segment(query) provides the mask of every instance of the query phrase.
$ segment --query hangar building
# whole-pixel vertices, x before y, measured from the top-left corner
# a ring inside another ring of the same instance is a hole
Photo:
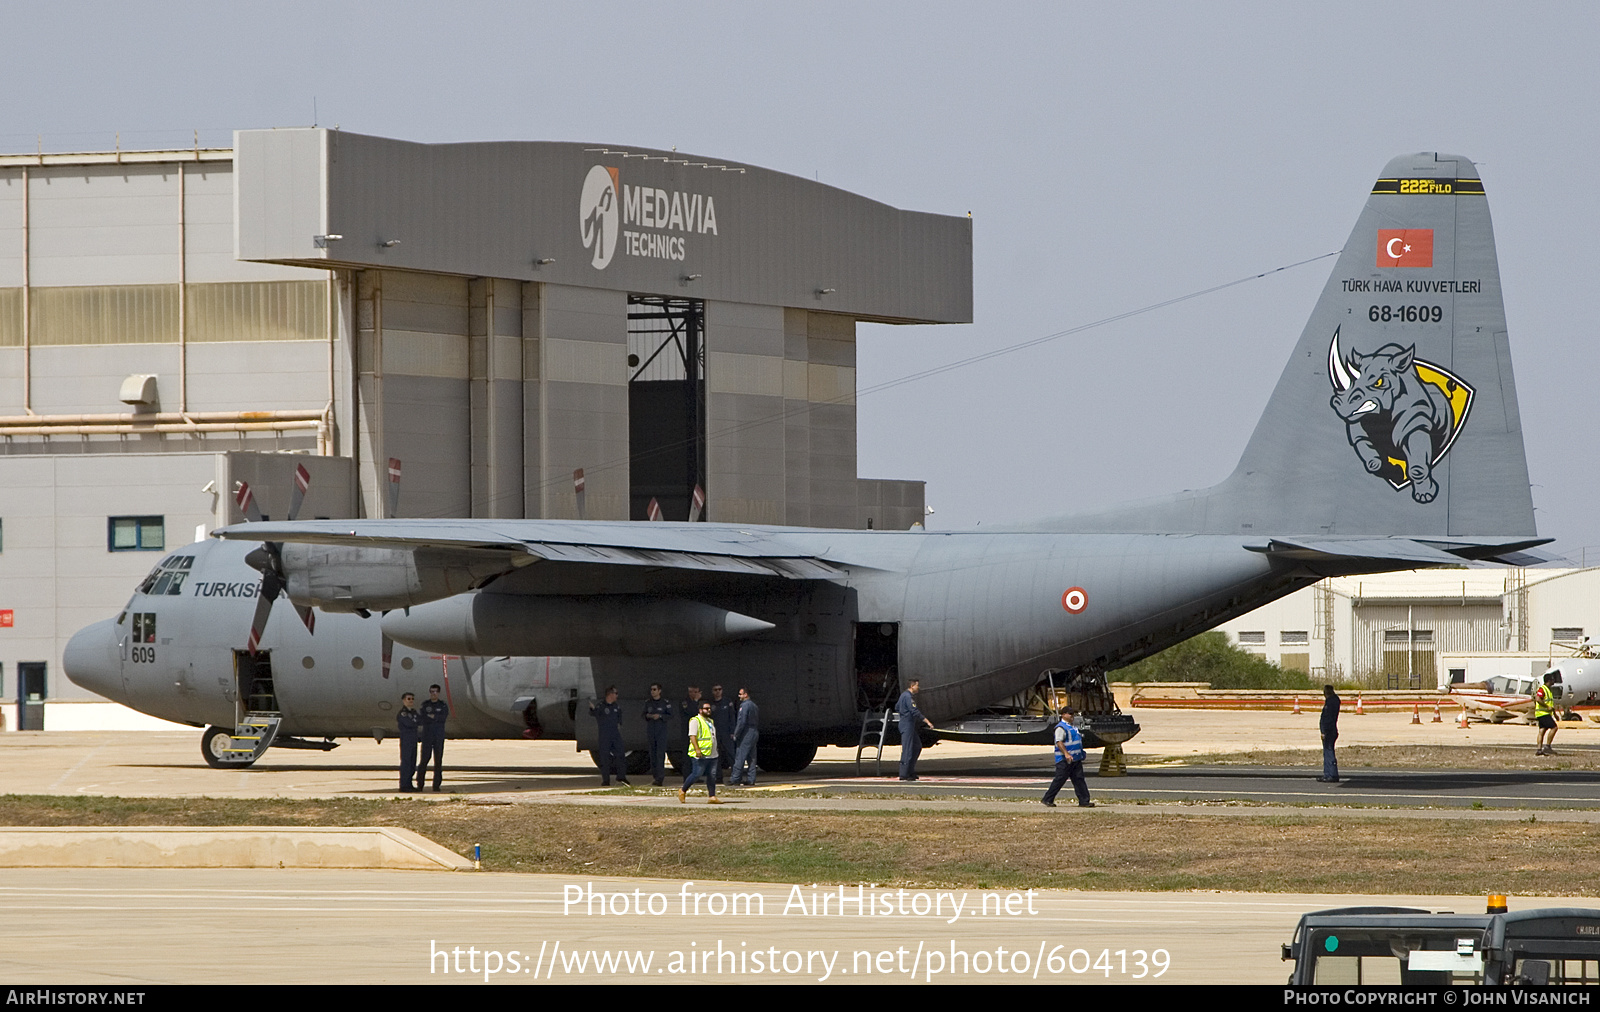
[[[826,527],[909,527],[924,515],[921,481],[859,479],[856,470],[856,322],[957,323],[972,321],[971,219],[900,210],[829,186],[753,166],[671,152],[577,143],[517,142],[427,145],[314,128],[236,132],[233,148],[0,156],[0,690],[10,726],[72,728],[143,719],[81,691],[60,675],[60,652],[73,631],[115,612],[164,551],[242,517],[230,492],[247,480],[266,515],[284,516],[295,464],[306,463],[313,482],[301,515],[688,519],[701,489],[700,520]]]
[[[1600,568],[1495,568],[1423,570],[1325,580],[1219,626],[1235,645],[1288,668],[1309,674],[1314,682],[1352,682],[1374,688],[1432,688],[1501,675],[1543,674],[1554,660],[1570,655],[1586,638],[1600,639]]]

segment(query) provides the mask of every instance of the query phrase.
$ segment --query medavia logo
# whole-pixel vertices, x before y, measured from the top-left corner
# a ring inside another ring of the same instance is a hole
[[[618,169],[597,165],[591,168],[585,179],[579,201],[580,234],[584,247],[593,250],[591,265],[597,269],[605,269],[611,260],[618,240],[620,209],[618,175]]]

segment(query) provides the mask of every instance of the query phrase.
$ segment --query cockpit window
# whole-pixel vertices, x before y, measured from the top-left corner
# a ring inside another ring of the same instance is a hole
[[[183,585],[193,564],[193,556],[185,555],[174,555],[168,557],[158,564],[139,586],[138,592],[150,596],[176,596],[181,594]]]

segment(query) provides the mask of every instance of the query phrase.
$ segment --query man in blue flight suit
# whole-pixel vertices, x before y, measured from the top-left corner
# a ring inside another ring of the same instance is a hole
[[[692,721],[700,712],[702,701],[702,695],[700,687],[696,685],[689,685],[686,689],[686,698],[679,707],[679,725],[677,737],[679,747],[676,751],[681,764],[676,767],[686,774],[693,768],[692,758],[685,749]]]
[[[626,759],[623,747],[621,729],[622,710],[617,701],[617,689],[610,685],[605,691],[605,702],[599,706],[591,700],[589,707],[598,724],[599,744],[597,755],[602,777],[602,786],[610,786],[612,772],[617,773],[619,784],[629,785],[626,775]]]
[[[421,756],[416,775],[416,787],[418,791],[423,790],[430,759],[434,762],[433,792],[440,792],[442,780],[442,756],[446,734],[446,722],[450,713],[449,705],[440,698],[441,687],[437,684],[429,686],[429,698],[420,706],[421,724]]]
[[[1060,720],[1054,731],[1055,775],[1041,802],[1048,807],[1056,807],[1055,797],[1070,778],[1080,807],[1096,807],[1090,797],[1083,771],[1083,762],[1085,755],[1081,733],[1075,725],[1076,713],[1070,706],[1063,706],[1059,712]]]
[[[1325,702],[1320,717],[1319,726],[1323,748],[1323,775],[1318,778],[1318,782],[1336,783],[1340,781],[1335,754],[1335,745],[1338,735],[1338,720],[1342,701],[1329,683],[1324,685]]]
[[[721,784],[723,771],[731,769],[733,765],[734,743],[734,734],[736,722],[736,708],[733,700],[724,697],[722,685],[712,685],[712,716],[716,731],[719,752],[717,774],[717,780]]]
[[[414,792],[413,781],[416,766],[421,716],[414,706],[415,694],[408,692],[402,695],[401,700],[402,706],[397,715],[400,754],[399,791],[403,793]]]
[[[746,688],[741,688],[737,694],[740,701],[734,733],[736,751],[729,783],[733,786],[755,786],[757,770],[757,746],[759,738],[759,710]]]
[[[932,729],[933,726],[916,705],[915,696],[920,690],[919,679],[911,679],[896,704],[901,740],[901,753],[899,781],[914,781],[919,779],[916,772],[916,763],[922,749],[920,737],[920,724]]]
[[[673,705],[663,697],[660,683],[652,683],[650,687],[650,697],[644,705],[643,716],[647,726],[653,784],[658,787],[663,786],[667,751],[674,723]]]

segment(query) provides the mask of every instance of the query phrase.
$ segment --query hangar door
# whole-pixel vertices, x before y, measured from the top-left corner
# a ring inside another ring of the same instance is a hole
[[[656,500],[666,521],[689,520],[694,489],[706,485],[706,426],[704,372],[704,302],[697,300],[633,294],[628,303],[629,428],[630,448],[630,520],[649,520],[649,503]]]

